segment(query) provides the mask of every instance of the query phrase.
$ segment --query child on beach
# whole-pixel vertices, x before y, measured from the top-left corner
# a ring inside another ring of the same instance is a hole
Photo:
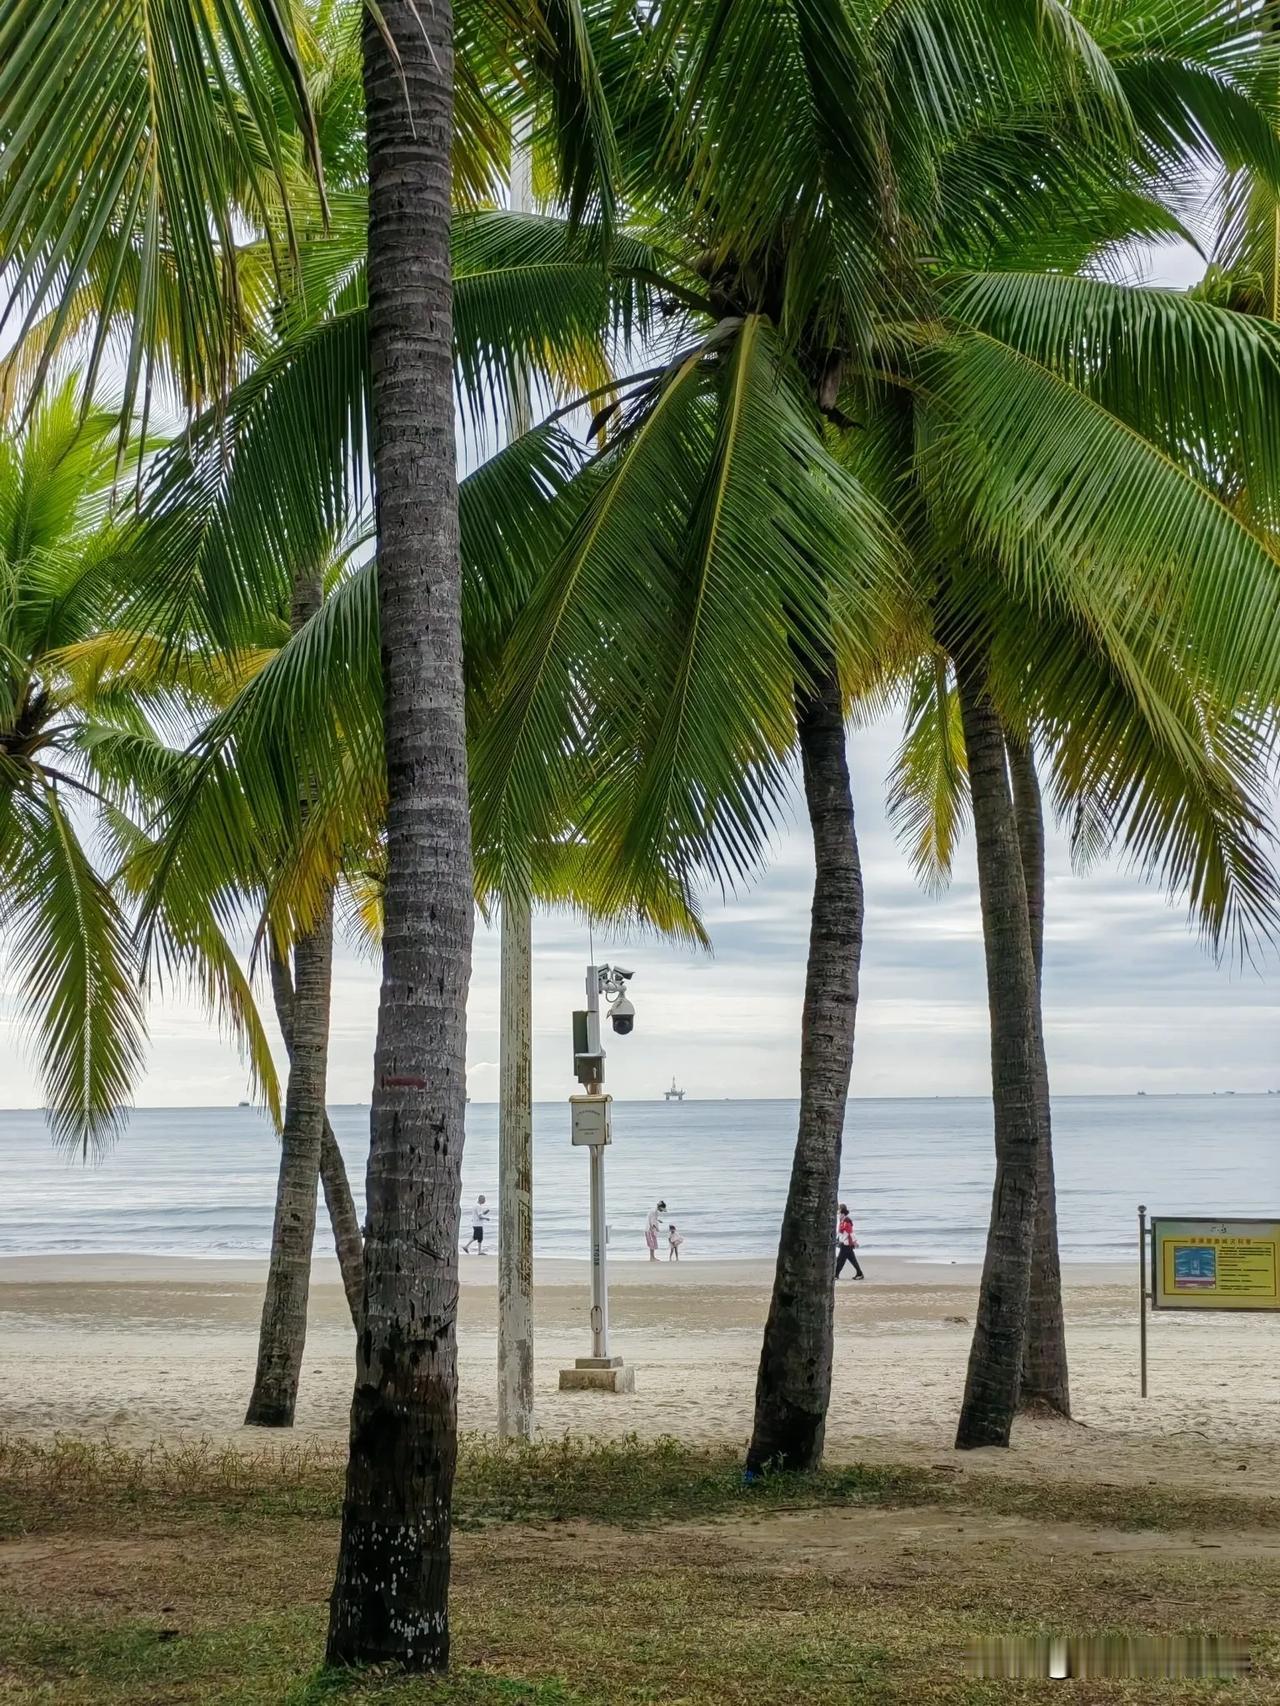
[[[678,1262],[680,1258],[679,1254],[680,1248],[684,1241],[684,1237],[678,1233],[675,1223],[670,1223],[668,1231],[669,1255],[669,1260]]]

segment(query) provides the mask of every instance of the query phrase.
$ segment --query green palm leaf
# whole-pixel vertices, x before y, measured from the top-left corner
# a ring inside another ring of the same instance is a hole
[[[94,869],[55,788],[49,784],[11,792],[15,777],[6,777],[6,820],[0,835],[0,910],[9,944],[9,959],[22,988],[30,1027],[37,1039],[52,1131],[59,1141],[84,1151],[106,1144],[118,1130],[142,1062],[145,1033],[130,929],[108,885]]]
[[[923,658],[906,689],[906,731],[890,774],[887,803],[889,815],[918,879],[927,892],[938,894],[950,880],[956,846],[965,829],[969,812],[966,757],[957,697],[949,682],[945,657]]]
[[[575,482],[578,513],[562,551],[539,582],[511,637],[502,701],[477,747],[474,792],[479,852],[547,838],[562,821],[577,821],[602,859],[618,858],[616,899],[621,905],[628,885],[669,859],[686,879],[698,863],[728,882],[759,860],[785,786],[784,762],[794,739],[793,688],[824,635],[852,660],[871,651],[896,585],[892,536],[860,483],[824,452],[812,407],[766,326],[755,317],[725,326],[686,352],[635,400],[619,441]],[[568,739],[593,756],[588,810],[558,791],[557,754]]]
[[[261,187],[264,166],[287,207],[287,153],[273,100],[276,87],[291,90],[295,118],[319,170],[297,9],[276,0],[218,0],[193,8],[182,0],[0,0],[0,42],[6,44],[0,86],[0,267],[8,276],[10,313],[17,307],[27,327],[56,304],[44,351],[51,356],[82,286],[92,278],[101,296],[88,371],[96,375],[107,335],[121,313],[129,324],[123,386],[125,414],[131,417],[141,392],[144,429],[160,327],[162,276],[170,265],[182,282],[183,306],[171,352],[180,391],[186,398],[206,397],[226,383],[235,361],[236,219],[244,208],[260,223],[271,223]]]
[[[1280,685],[1280,629],[1272,619],[1280,591],[1280,563],[1271,547],[1183,464],[1058,372],[985,332],[967,330],[931,349],[922,367],[931,402],[921,442],[922,465],[944,508],[963,518],[975,541],[992,553],[1032,610],[1048,592],[1089,625],[1121,644],[1127,626],[1151,612],[1162,647],[1195,644],[1227,704],[1273,696]]]

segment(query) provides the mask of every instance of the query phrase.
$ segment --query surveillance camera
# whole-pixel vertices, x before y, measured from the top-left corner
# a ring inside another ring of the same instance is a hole
[[[612,968],[614,975],[618,978],[625,981],[630,979],[635,975],[631,970],[623,968],[619,965]]]
[[[623,994],[609,1007],[609,1018],[615,1032],[620,1035],[627,1035],[633,1031],[635,1020],[635,1011],[633,1003]]]

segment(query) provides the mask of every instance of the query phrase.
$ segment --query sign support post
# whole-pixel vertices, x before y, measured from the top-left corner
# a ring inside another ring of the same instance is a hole
[[[1145,1399],[1148,1395],[1148,1371],[1147,1348],[1148,1327],[1147,1308],[1147,1244],[1146,1205],[1139,1205],[1138,1211],[1139,1231],[1140,1302],[1140,1322],[1139,1331],[1140,1353],[1140,1382],[1141,1396]]]

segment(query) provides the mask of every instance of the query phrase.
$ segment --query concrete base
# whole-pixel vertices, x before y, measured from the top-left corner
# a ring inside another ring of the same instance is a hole
[[[634,1392],[634,1370],[624,1366],[622,1358],[588,1358],[576,1358],[574,1369],[561,1369],[559,1376],[559,1389],[563,1391],[602,1391],[620,1394]]]

